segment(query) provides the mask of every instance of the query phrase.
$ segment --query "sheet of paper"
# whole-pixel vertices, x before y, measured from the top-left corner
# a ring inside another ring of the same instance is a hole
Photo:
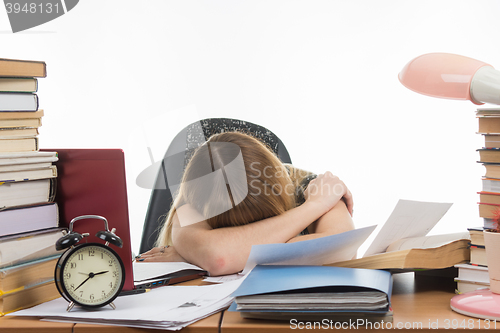
[[[113,302],[116,306],[115,310],[108,306],[89,311],[76,306],[69,312],[66,311],[68,303],[61,298],[27,309],[15,312],[8,315],[44,317],[45,320],[103,324],[150,328],[165,328],[178,329],[218,311],[229,305],[232,300],[231,294],[237,289],[243,279],[221,284],[205,286],[168,286],[154,289],[145,293],[119,297]]]
[[[156,278],[164,275],[169,274],[183,270],[194,269],[203,270],[199,267],[188,263],[182,262],[133,262],[134,281],[137,282]]]
[[[213,283],[223,283],[237,280],[243,277],[243,275],[241,274],[229,274],[231,275],[226,275],[210,277],[205,277],[203,280],[203,281]]]
[[[424,202],[404,200],[399,200],[395,208],[365,253],[364,257],[375,254],[385,252],[388,246],[394,242],[404,238],[424,236],[431,230],[450,208],[452,204],[448,203]]]
[[[303,241],[292,243],[285,243],[256,245],[252,246],[251,252],[242,274],[247,274],[252,268],[259,264],[304,265],[319,265],[352,259],[356,254],[359,247],[368,237],[377,226],[370,226],[364,228],[356,229],[339,234]]]

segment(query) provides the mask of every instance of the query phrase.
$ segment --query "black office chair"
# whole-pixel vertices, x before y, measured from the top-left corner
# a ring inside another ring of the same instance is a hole
[[[143,253],[153,248],[162,224],[172,204],[172,194],[169,189],[166,174],[168,169],[168,178],[172,184],[179,184],[183,173],[186,166],[195,149],[204,143],[211,136],[219,133],[237,130],[252,135],[266,143],[277,155],[283,163],[292,163],[288,151],[280,139],[271,131],[261,126],[245,121],[226,118],[208,118],[196,122],[183,129],[173,140],[168,148],[156,178],[155,185],[151,194],[149,205],[144,224],[140,248],[140,253]]]

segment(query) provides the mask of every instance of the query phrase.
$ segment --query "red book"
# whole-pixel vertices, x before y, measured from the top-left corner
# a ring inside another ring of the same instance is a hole
[[[123,248],[110,245],[120,257],[125,267],[126,278],[123,290],[134,290],[129,219],[124,159],[124,152],[120,149],[43,149],[47,151],[57,151],[59,160],[55,164],[58,170],[56,200],[59,206],[60,227],[68,227],[71,220],[76,217],[83,215],[98,215],[107,218],[109,229],[116,228],[116,234],[123,240]],[[86,238],[88,242],[104,243],[103,241],[95,236],[97,232],[105,229],[104,221],[93,219],[75,221],[73,230],[79,233],[90,233],[90,236]]]

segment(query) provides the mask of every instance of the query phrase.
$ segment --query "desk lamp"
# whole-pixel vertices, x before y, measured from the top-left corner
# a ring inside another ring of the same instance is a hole
[[[460,55],[444,53],[429,53],[417,57],[409,62],[399,74],[399,80],[405,87],[411,90],[428,96],[451,99],[468,100],[478,105],[486,103],[500,104],[500,71],[496,70],[487,63]]]
[[[460,55],[444,53],[432,53],[419,56],[409,62],[399,74],[399,80],[408,89],[428,96],[451,99],[468,100],[475,104],[480,105],[485,103],[500,104],[500,73],[487,63]],[[475,291],[462,294],[453,297],[450,302],[451,308],[456,312],[470,316],[485,319],[500,320],[500,295],[498,288],[493,292],[488,289]],[[498,259],[498,249],[493,258],[487,247],[487,257],[488,263]]]

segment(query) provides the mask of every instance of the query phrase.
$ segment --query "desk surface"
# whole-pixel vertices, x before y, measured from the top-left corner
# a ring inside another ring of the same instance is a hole
[[[66,323],[44,322],[34,318],[7,316],[9,317],[0,317],[0,332],[3,333],[125,333],[146,332],[157,333],[161,331],[154,329],[143,329],[106,325],[84,324]],[[192,333],[218,333],[221,322],[222,311],[206,318],[196,322],[181,330],[181,332]],[[208,283],[202,282],[202,278],[197,279],[181,283],[178,285],[205,285]]]
[[[392,295],[392,303],[394,314],[392,328],[414,328],[420,330],[432,330],[436,333],[436,328],[442,331],[455,328],[465,329],[469,332],[488,329],[485,321],[461,315],[452,311],[449,305],[450,300],[454,295],[454,282],[450,279],[422,276],[414,278],[413,273],[394,274],[394,287]],[[288,322],[243,319],[237,312],[224,311],[223,313],[218,313],[184,328],[181,332],[191,333],[201,333],[218,332],[220,323],[221,333],[244,332],[252,333],[257,331],[261,333],[271,332],[294,331]],[[101,325],[62,323],[42,322],[35,319],[27,319],[19,317],[2,317],[0,321],[0,332],[31,333],[109,333],[120,332],[129,333],[141,331],[159,332],[156,330],[148,330]],[[500,323],[490,322],[490,329],[500,330]],[[371,329],[367,328],[365,330],[380,331],[375,326]]]

